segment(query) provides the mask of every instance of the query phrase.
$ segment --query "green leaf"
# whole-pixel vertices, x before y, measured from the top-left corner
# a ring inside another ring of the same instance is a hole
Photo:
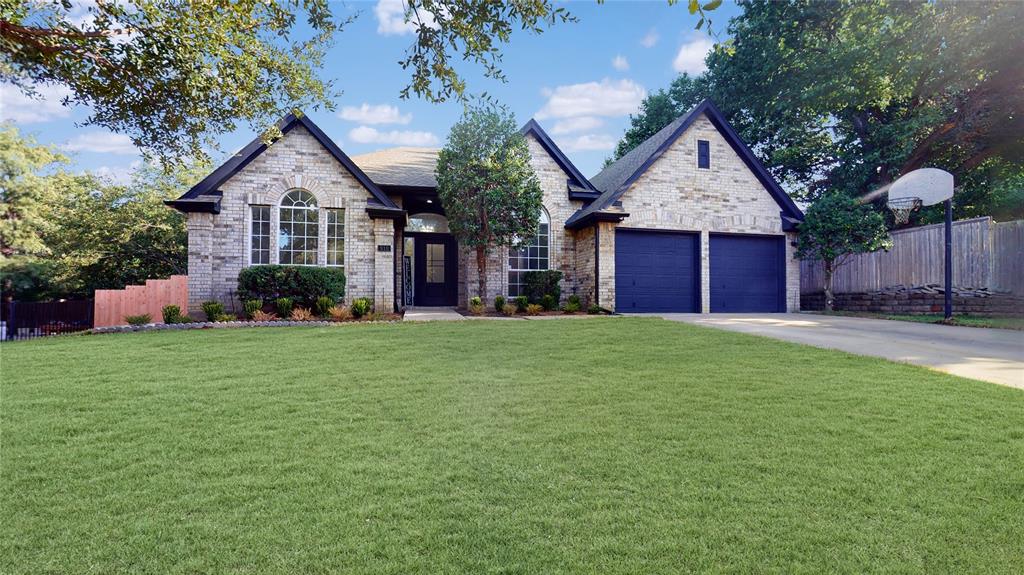
[[[711,11],[716,9],[722,4],[722,0],[712,0],[704,5],[703,6],[703,10],[707,11]]]
[[[698,0],[689,0],[688,10],[691,15],[697,13],[699,9],[699,4]]]

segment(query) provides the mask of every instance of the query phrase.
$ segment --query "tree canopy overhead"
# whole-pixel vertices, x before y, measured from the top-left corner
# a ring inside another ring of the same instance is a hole
[[[729,40],[717,46],[707,59],[708,71],[700,78],[682,82],[713,98],[765,165],[794,195],[810,201],[831,190],[859,196],[892,181],[905,172],[932,165],[952,172],[958,180],[957,217],[980,215],[1024,216],[1018,184],[1024,174],[1024,62],[1010,46],[1024,46],[1024,3],[1012,0],[987,2],[861,1],[841,0],[831,2],[739,0],[743,12],[728,23]],[[648,122],[643,111],[630,129],[646,133],[667,122]],[[627,133],[617,155],[640,142]],[[920,215],[929,220],[939,215],[925,209]]]

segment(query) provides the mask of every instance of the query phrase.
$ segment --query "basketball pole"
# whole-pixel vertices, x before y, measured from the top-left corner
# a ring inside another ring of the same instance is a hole
[[[944,200],[945,214],[945,263],[944,278],[945,282],[944,299],[944,314],[945,320],[950,320],[953,314],[952,309],[952,285],[953,279],[952,238],[952,198]]]

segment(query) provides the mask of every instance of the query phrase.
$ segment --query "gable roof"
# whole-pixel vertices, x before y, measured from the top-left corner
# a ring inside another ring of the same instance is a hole
[[[524,135],[533,135],[545,150],[549,154],[568,176],[567,185],[570,192],[570,199],[581,199],[592,200],[600,194],[600,190],[591,183],[572,163],[542,128],[535,119],[530,119],[519,132]]]
[[[669,124],[592,178],[592,182],[602,193],[595,201],[572,215],[566,223],[567,228],[582,227],[594,219],[598,214],[614,205],[636,180],[667,151],[676,140],[692,125],[695,120],[705,114],[780,207],[784,230],[791,230],[795,224],[803,220],[803,214],[786,192],[780,186],[728,123],[724,116],[711,100],[705,100],[694,108]]]
[[[257,137],[236,154],[176,200],[171,200],[164,203],[183,211],[207,211],[213,213],[219,213],[219,199],[213,200],[213,196],[220,196],[220,186],[230,178],[239,172],[270,146]],[[286,134],[298,126],[302,126],[340,163],[348,170],[373,197],[367,205],[388,210],[400,210],[380,188],[306,115],[289,114],[276,124],[282,134]]]
[[[439,149],[419,147],[396,147],[376,151],[351,157],[353,161],[379,186],[422,187],[437,188],[436,169]]]

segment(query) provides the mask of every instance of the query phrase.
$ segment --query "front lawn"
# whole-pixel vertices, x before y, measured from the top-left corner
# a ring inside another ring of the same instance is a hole
[[[946,323],[943,314],[890,314],[867,312],[834,311],[830,314],[854,317],[862,317],[903,321],[972,327],[1020,330],[1024,330],[1024,317],[989,316],[985,315],[961,314],[955,313],[952,319]]]
[[[1024,572],[1024,392],[910,366],[646,317],[527,322],[481,321],[163,332],[59,338],[2,345],[2,433],[0,571],[7,573],[659,573],[701,571],[790,572]]]

